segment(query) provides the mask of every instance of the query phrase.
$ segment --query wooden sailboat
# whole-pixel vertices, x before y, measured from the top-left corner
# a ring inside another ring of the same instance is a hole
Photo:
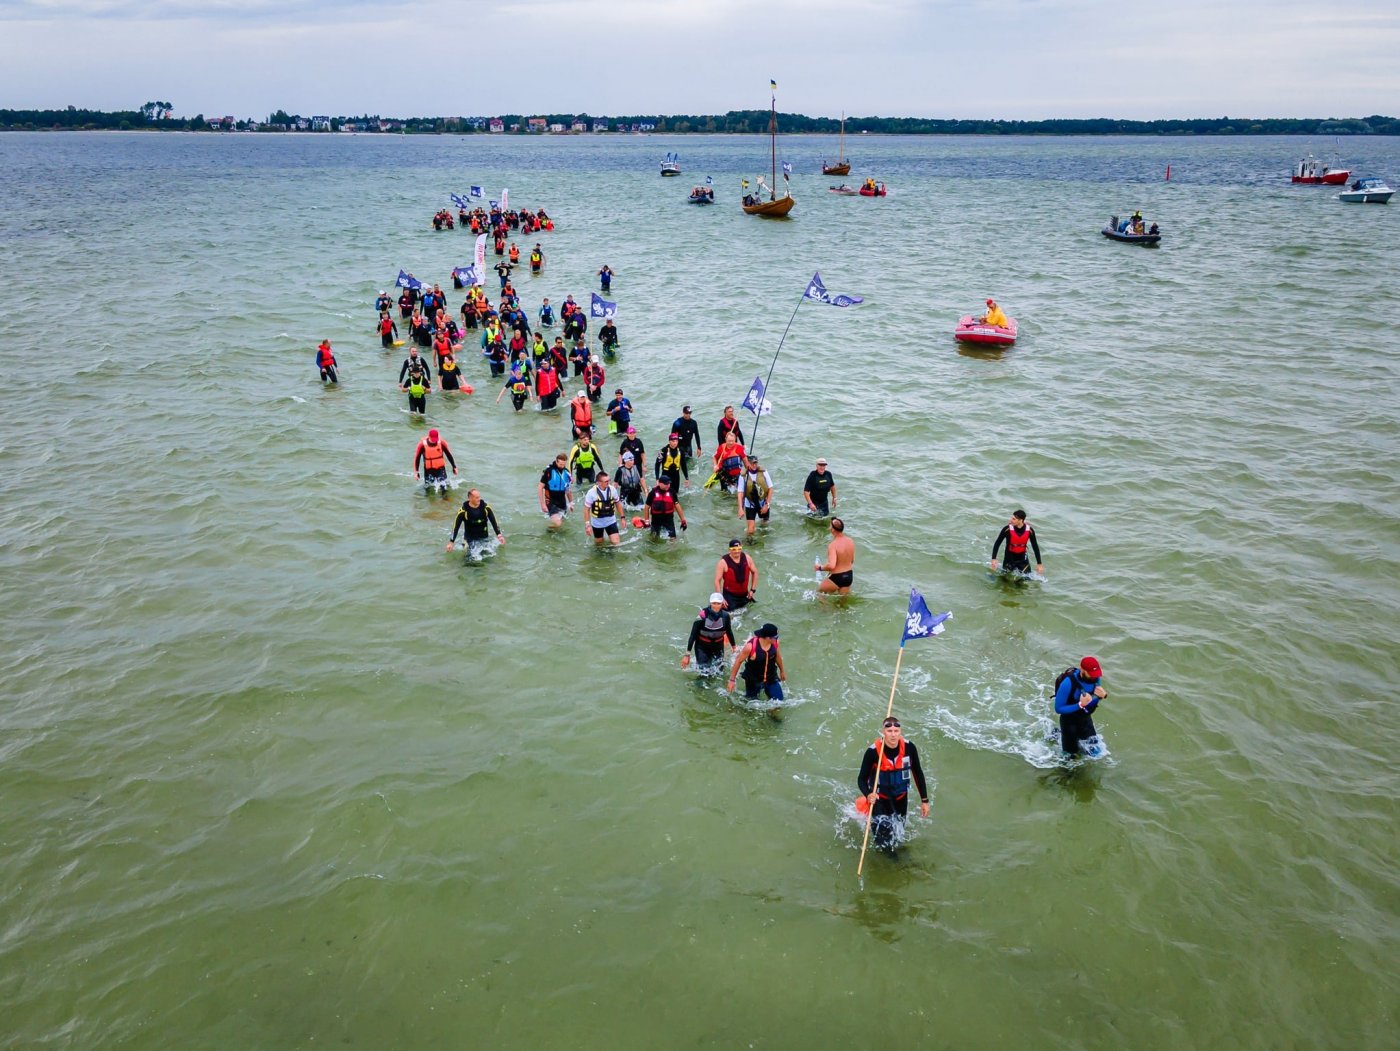
[[[822,164],[822,171],[823,175],[842,176],[849,174],[850,170],[850,164],[844,161],[844,126],[845,120],[843,111],[841,119],[840,138],[838,148],[838,162],[833,165]]]
[[[773,183],[769,187],[769,201],[763,201],[760,197],[762,186],[758,187],[753,195],[746,195],[740,205],[746,214],[773,217],[785,217],[796,203],[788,191],[783,198],[776,197],[776,99],[774,94],[770,101],[770,177]]]

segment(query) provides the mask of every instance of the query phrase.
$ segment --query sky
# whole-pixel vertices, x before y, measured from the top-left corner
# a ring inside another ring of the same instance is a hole
[[[277,108],[304,115],[487,116],[506,113],[691,114],[767,108],[769,79],[777,79],[779,110],[814,115],[1004,118],[1339,117],[1400,113],[1400,1],[1355,0],[1334,6],[1318,0],[926,0],[420,0],[411,4],[340,0],[0,0],[0,108],[137,109],[146,101],[172,101],[176,116],[226,115],[264,119]]]

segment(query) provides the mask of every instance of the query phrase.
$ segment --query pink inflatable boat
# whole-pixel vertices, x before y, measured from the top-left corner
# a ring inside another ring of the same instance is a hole
[[[955,339],[962,342],[997,345],[1012,345],[1017,337],[1017,321],[1013,318],[1008,319],[1009,323],[1007,327],[987,325],[979,321],[976,316],[967,315],[960,318],[955,329]]]

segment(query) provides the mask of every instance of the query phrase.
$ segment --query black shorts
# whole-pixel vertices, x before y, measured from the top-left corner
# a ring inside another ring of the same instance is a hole
[[[849,588],[852,584],[854,574],[852,570],[836,573],[829,574],[829,580],[840,588]]]
[[[745,607],[750,601],[746,594],[742,595],[733,593],[726,590],[722,592],[725,601],[729,609],[736,610]]]
[[[619,535],[619,527],[616,521],[603,526],[591,525],[592,532],[595,539],[600,539],[606,536],[615,535]]]
[[[745,503],[744,511],[746,520],[749,521],[761,520],[767,522],[771,516],[768,510],[761,510],[757,507]]]
[[[547,514],[551,515],[560,514],[566,514],[568,511],[568,505],[567,496],[564,492],[546,491]]]
[[[1031,573],[1031,566],[1025,554],[1008,554],[1003,562],[1002,567],[1005,571],[1010,572]]]
[[[656,536],[665,535],[672,539],[677,538],[676,527],[673,515],[662,516],[653,514],[650,526],[652,534]]]

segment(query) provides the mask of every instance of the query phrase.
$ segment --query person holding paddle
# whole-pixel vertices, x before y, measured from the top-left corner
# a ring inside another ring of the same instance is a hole
[[[921,798],[920,815],[925,818],[929,817],[930,807],[926,782],[916,746],[903,737],[899,719],[891,716],[884,720],[880,737],[865,751],[857,779],[862,798],[857,801],[858,809],[869,811],[875,847],[892,854],[899,840],[907,814],[908,795],[911,778]]]

